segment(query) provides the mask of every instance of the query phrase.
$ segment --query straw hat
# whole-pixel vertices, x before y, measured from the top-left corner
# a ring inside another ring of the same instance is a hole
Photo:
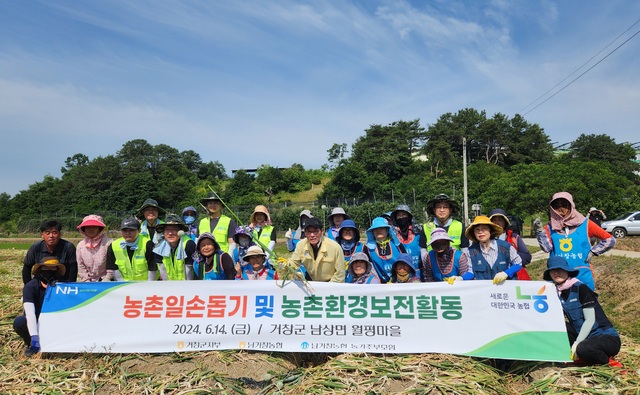
[[[265,253],[260,246],[255,245],[248,248],[247,252],[243,258],[242,257],[243,260],[248,262],[250,257],[253,256],[261,256],[265,258],[266,258],[266,254]]]
[[[32,268],[32,276],[36,276],[44,269],[51,270],[52,268],[56,268],[58,276],[63,276],[66,272],[66,267],[62,264],[59,261],[56,257],[52,256],[48,256],[43,258],[42,262],[35,264]]]
[[[468,239],[472,241],[477,241],[474,234],[474,228],[479,225],[488,225],[491,229],[491,238],[495,238],[504,232],[501,227],[495,224],[486,216],[481,215],[476,217],[471,225],[466,229],[465,234]]]

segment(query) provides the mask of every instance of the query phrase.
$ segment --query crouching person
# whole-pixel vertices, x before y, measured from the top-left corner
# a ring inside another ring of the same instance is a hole
[[[576,278],[580,272],[570,267],[565,258],[557,256],[551,256],[547,262],[547,269],[543,275],[544,280],[551,281],[555,284],[567,322],[567,331],[571,348],[571,357],[575,362],[587,364],[608,364],[611,366],[620,367],[623,366],[612,358],[619,353],[621,342],[619,335],[607,317],[598,301],[597,294]]]
[[[241,264],[236,264],[236,280],[278,280],[278,276],[275,270],[269,268],[266,264],[266,260],[267,256],[263,249],[259,246],[255,245],[250,247],[249,247],[246,253],[242,259],[250,265],[244,271],[240,265]]]
[[[25,355],[30,356],[39,352],[40,348],[38,325],[38,321],[42,307],[46,290],[50,286],[54,286],[57,279],[61,278],[65,275],[66,269],[64,265],[59,262],[57,258],[52,256],[43,258],[43,261],[34,265],[32,269],[32,274],[34,278],[24,285],[23,292],[23,300],[24,314],[15,318],[13,325],[14,330],[24,341],[26,346]]]
[[[350,258],[345,282],[353,284],[380,284],[380,281],[367,254],[360,252],[354,252]]]

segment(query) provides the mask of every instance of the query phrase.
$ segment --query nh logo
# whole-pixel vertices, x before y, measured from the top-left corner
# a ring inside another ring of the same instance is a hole
[[[66,295],[69,294],[73,294],[71,293],[78,295],[78,287],[64,286],[63,286],[59,284],[55,287],[56,291],[56,294],[62,294]]]

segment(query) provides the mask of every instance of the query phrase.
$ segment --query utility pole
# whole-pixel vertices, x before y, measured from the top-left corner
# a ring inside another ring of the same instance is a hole
[[[467,181],[467,164],[466,141],[466,137],[463,137],[463,222],[465,226],[468,226],[470,222],[469,219],[468,204]]]

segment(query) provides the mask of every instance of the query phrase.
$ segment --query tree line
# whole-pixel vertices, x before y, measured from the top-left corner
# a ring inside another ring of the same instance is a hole
[[[199,154],[193,150],[181,151],[164,144],[152,145],[142,138],[126,142],[115,154],[91,159],[80,152],[66,159],[59,178],[48,175],[12,197],[5,193],[0,194],[0,226],[5,234],[19,230],[18,223],[25,219],[70,213],[131,213],[145,198],[152,197],[171,212],[178,212],[187,205],[198,206],[198,202],[211,188],[222,194],[227,204],[245,221],[256,204],[266,204],[274,207],[273,219],[279,229],[296,228],[300,207],[291,203],[291,196],[318,186],[327,180],[317,201],[310,204],[313,214],[321,217],[331,207],[340,205],[346,208],[360,226],[367,227],[372,218],[402,203],[409,204],[417,219],[422,222],[426,202],[439,193],[447,193],[462,203],[463,179],[463,145],[466,145],[469,202],[482,205],[484,214],[496,206],[522,218],[546,214],[548,202],[553,193],[563,190],[572,192],[578,209],[584,213],[591,205],[603,209],[609,217],[640,208],[640,178],[635,149],[629,143],[619,143],[605,134],[582,134],[562,152],[556,151],[542,128],[518,115],[511,118],[499,113],[489,118],[485,112],[467,108],[457,112],[444,114],[433,124],[423,127],[419,120],[399,121],[386,125],[371,125],[349,146],[345,143],[335,143],[328,151],[328,163],[320,169],[307,169],[296,163],[284,169],[264,164],[254,173],[239,169],[231,179],[220,162],[203,162]]]

